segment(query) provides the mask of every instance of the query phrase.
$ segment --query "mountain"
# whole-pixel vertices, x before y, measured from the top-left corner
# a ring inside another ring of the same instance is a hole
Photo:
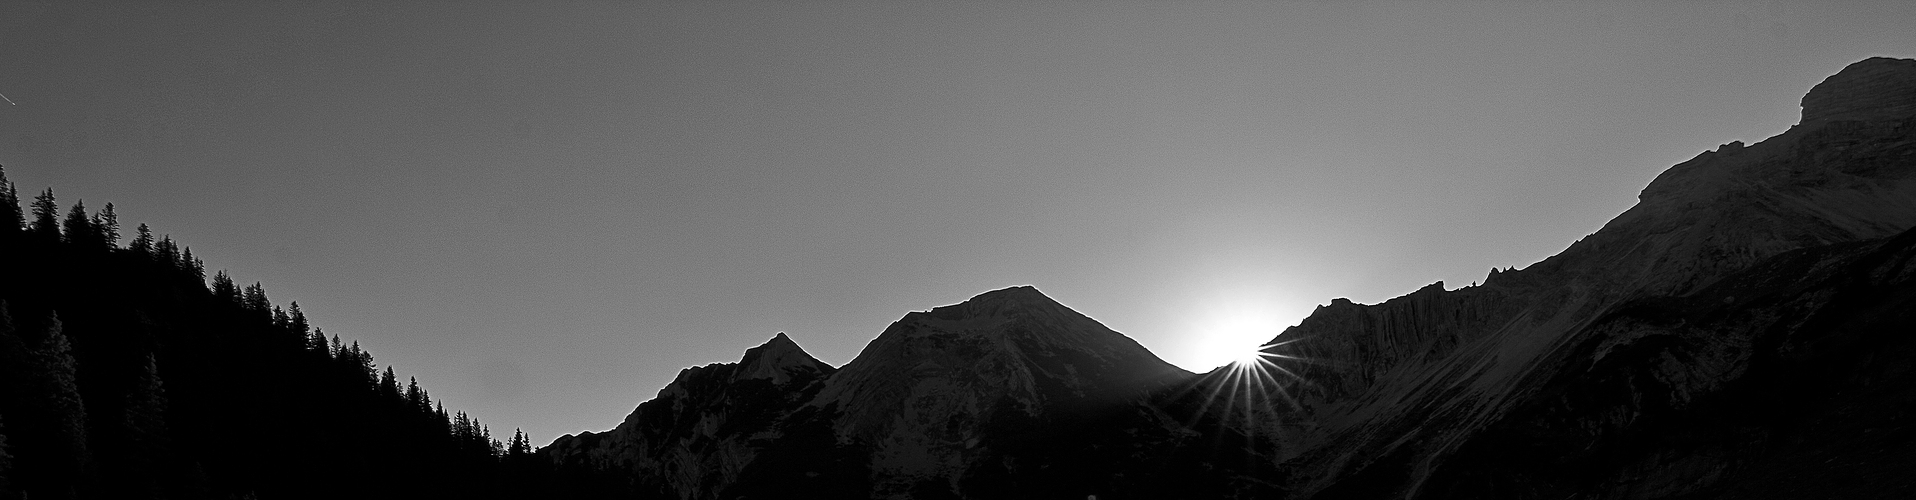
[[[1905,498],[1916,496],[1916,380],[1916,163],[1916,60],[1871,58],[1851,65],[1809,90],[1800,123],[1779,135],[1750,145],[1732,142],[1668,169],[1641,192],[1638,204],[1557,255],[1522,269],[1493,269],[1483,283],[1449,290],[1441,281],[1376,305],[1335,299],[1268,343],[1265,361],[1193,374],[1171,367],[1129,339],[1025,286],[988,292],[959,304],[904,315],[839,370],[817,362],[781,336],[734,363],[690,369],[610,432],[563,437],[540,451],[563,469],[627,496],[682,499],[791,497],[876,498]]]
[[[563,436],[541,450],[567,468],[617,471],[633,482],[618,489],[662,497],[710,498],[735,480],[761,452],[766,442],[786,437],[776,425],[799,408],[821,389],[824,378],[836,370],[811,356],[781,332],[764,344],[747,350],[740,362],[715,364],[685,369],[653,399],[642,404],[619,425],[608,432]]]
[[[1916,61],[1873,57],[1853,64],[1818,85],[1803,100],[1803,121],[1783,134],[1752,145],[1731,143],[1670,168],[1643,190],[1637,205],[1561,253],[1525,269],[1493,270],[1482,285],[1446,291],[1440,283],[1374,306],[1336,300],[1274,339],[1275,362],[1310,382],[1299,395],[1314,432],[1287,446],[1285,482],[1322,497],[1657,497],[1728,494],[1730,484],[1762,477],[1802,447],[1790,444],[1828,431],[1808,428],[1840,401],[1825,398],[1893,380],[1909,388],[1908,361],[1862,354],[1907,351],[1912,322],[1907,262],[1916,218]],[[1839,399],[1857,411],[1907,415],[1908,389],[1876,388],[1888,400]],[[1907,421],[1897,415],[1895,436],[1908,443]]]
[[[833,426],[837,434],[869,447],[878,495],[909,492],[928,485],[959,488],[966,472],[1004,465],[1002,433],[1046,419],[1071,419],[1105,415],[1143,397],[1151,386],[1191,376],[1152,354],[1136,342],[1026,286],[987,292],[960,304],[911,313],[891,325],[828,382],[812,405],[843,409]]]
[[[836,370],[804,353],[782,334],[735,362],[688,369],[610,432],[564,436],[541,450],[564,468],[625,471],[633,483],[607,487],[622,493],[684,499],[783,496],[793,490],[838,493],[827,496],[925,498],[1006,496],[1010,487],[1019,491],[1098,492],[1113,487],[1109,474],[1127,466],[1169,467],[1166,452],[1187,436],[1146,403],[1154,390],[1195,377],[1165,362],[1134,341],[1026,286],[987,292],[959,304],[906,314],[872,341],[857,358]]]

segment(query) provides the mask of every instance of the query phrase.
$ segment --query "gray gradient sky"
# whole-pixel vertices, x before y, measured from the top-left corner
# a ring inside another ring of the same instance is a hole
[[[145,221],[244,283],[263,281],[275,302],[298,301],[324,330],[357,341],[444,400],[500,430],[523,427],[541,444],[565,432],[608,429],[687,366],[730,360],[782,330],[822,360],[841,365],[899,315],[1027,283],[1192,370],[1205,370],[1338,296],[1375,303],[1441,279],[1452,289],[1481,279],[1491,266],[1524,266],[1556,252],[1631,205],[1640,189],[1664,168],[1731,140],[1756,141],[1788,128],[1808,87],[1864,56],[1916,54],[1916,2],[1326,3],[1085,2],[353,3],[42,3],[0,2],[0,91],[19,105],[0,107],[0,161],[25,192],[53,186],[63,204],[115,202],[128,227]]]

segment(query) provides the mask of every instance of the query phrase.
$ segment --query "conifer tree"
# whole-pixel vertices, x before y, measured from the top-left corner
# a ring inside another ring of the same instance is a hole
[[[396,377],[390,365],[380,374],[378,385],[378,391],[381,398],[385,401],[401,401],[401,396],[396,381]]]
[[[269,318],[271,304],[267,297],[261,284],[257,282],[245,288],[242,297],[241,305],[246,309],[267,318]]]
[[[487,445],[487,452],[490,458],[497,459],[504,457],[506,452],[504,443],[492,438],[487,427],[481,426],[482,442]]]
[[[179,246],[170,237],[170,235],[164,235],[156,246],[155,258],[159,261],[171,265],[177,265],[179,258]]]
[[[430,409],[423,404],[423,393],[418,385],[415,377],[409,377],[409,382],[405,391],[405,398],[410,408],[414,411],[423,411]]]
[[[528,439],[521,429],[515,428],[515,432],[511,439],[507,449],[507,457],[514,460],[520,460],[531,454],[532,450]]]
[[[283,308],[276,306],[272,306],[272,324],[277,330],[286,331],[290,330],[291,321],[290,317]]]
[[[309,335],[307,342],[307,350],[326,358],[330,359],[332,352],[328,349],[327,338],[322,329],[314,328]]]
[[[25,222],[18,197],[17,186],[5,177],[4,167],[0,167],[0,236],[9,235],[21,231]]]
[[[130,242],[129,248],[139,254],[152,259],[155,249],[154,247],[155,243],[151,231],[147,224],[141,222],[136,231],[136,238]]]
[[[203,261],[193,256],[189,247],[182,251],[177,267],[188,275],[193,277],[197,281],[205,281],[204,265]],[[201,286],[205,286],[202,282]]]
[[[166,397],[153,354],[145,355],[140,367],[134,372],[135,378],[126,395],[122,424],[125,428],[128,443],[125,476],[119,480],[127,482],[128,489],[146,498],[158,498],[163,494],[162,487],[170,454],[165,419]]]
[[[51,188],[47,188],[43,193],[37,196],[32,204],[32,210],[34,218],[32,233],[44,241],[58,241],[60,236],[57,218],[58,209],[54,194]]]
[[[87,441],[87,418],[84,404],[77,384],[76,365],[69,342],[56,315],[50,313],[42,328],[43,332],[31,354],[29,366],[34,376],[29,382],[29,399],[46,417],[48,441],[52,444],[48,470],[57,476],[54,485],[64,480],[68,484],[80,485],[90,475],[91,459]]]
[[[363,351],[356,340],[351,345],[350,351],[357,362],[356,369],[369,388],[375,386],[378,380],[378,372],[371,353]]]
[[[310,325],[306,317],[301,310],[299,305],[296,301],[290,303],[290,313],[288,325],[288,330],[298,338],[304,341],[310,336]]]
[[[83,199],[73,205],[63,223],[65,234],[65,241],[71,244],[84,247],[91,247],[97,243],[98,236],[94,234],[94,228],[85,209]]]
[[[120,237],[119,226],[113,203],[109,202],[101,211],[93,215],[91,222],[92,227],[92,233],[96,235],[100,241],[110,248],[117,248]]]
[[[232,280],[230,276],[224,269],[215,273],[212,283],[212,292],[215,298],[228,303],[240,304],[240,291]]]
[[[434,416],[435,412],[435,405],[429,395],[429,391],[420,386],[417,390],[416,410],[422,415],[429,416]],[[413,379],[412,385],[416,387],[416,379]]]
[[[470,441],[476,435],[471,421],[466,413],[462,411],[457,411],[451,425],[451,433],[455,441],[463,445]]]

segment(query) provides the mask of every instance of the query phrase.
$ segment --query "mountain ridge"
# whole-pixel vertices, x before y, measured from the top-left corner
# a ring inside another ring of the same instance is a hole
[[[904,314],[843,366],[774,384],[775,376],[734,380],[687,370],[680,379],[731,380],[642,404],[626,421],[635,427],[707,426],[702,445],[671,448],[678,458],[630,470],[660,496],[687,499],[778,493],[775,484],[827,485],[822,476],[845,481],[841,495],[886,498],[983,498],[1096,495],[1100,498],[1212,498],[1739,497],[1735,485],[1810,465],[1791,453],[1885,453],[1805,422],[1868,421],[1894,442],[1913,443],[1909,413],[1886,403],[1843,395],[1861,391],[1915,404],[1916,369],[1869,352],[1916,352],[1916,345],[1883,332],[1916,330],[1916,229],[1916,60],[1871,58],[1851,64],[1805,93],[1802,120],[1785,132],[1750,145],[1734,141],[1668,168],[1639,192],[1638,203],[1556,254],[1520,269],[1492,270],[1482,283],[1447,291],[1441,281],[1374,305],[1335,299],[1267,343],[1265,364],[1224,366],[1199,375],[1169,365],[1132,340],[1024,285],[986,292],[961,303]],[[747,424],[731,424],[727,384],[772,388]],[[1805,409],[1763,409],[1764,395],[1778,388],[1800,388]],[[1866,486],[1830,489],[1865,493],[1916,489],[1909,479],[1885,476]],[[601,454],[660,455],[650,439],[602,447]],[[557,441],[543,452],[562,464],[590,454]],[[698,415],[647,410],[695,398]],[[730,464],[688,473],[689,462]],[[1867,380],[1899,381],[1885,388],[1869,388]],[[1864,464],[1881,477],[1895,467]]]
[[[638,492],[672,498],[713,498],[737,483],[755,458],[776,451],[774,441],[826,430],[833,440],[869,455],[869,466],[878,479],[875,490],[905,494],[930,484],[956,489],[966,470],[996,453],[983,443],[984,429],[1029,424],[1053,414],[1072,415],[1105,410],[1109,401],[1142,398],[1149,387],[1195,376],[1164,361],[1137,342],[1061,304],[1028,285],[983,292],[960,303],[907,313],[883,331],[855,359],[836,369],[812,357],[782,333],[746,352],[739,361],[686,368],[653,399],[642,403],[618,426],[607,432],[561,436],[541,451],[563,466],[624,470],[640,476]]]
[[[1734,142],[1667,169],[1644,189],[1637,204],[1565,250],[1526,268],[1492,273],[1482,285],[1447,291],[1436,285],[1376,305],[1324,308],[1275,339],[1306,338],[1269,349],[1272,353],[1310,359],[1367,360],[1358,374],[1300,362],[1286,367],[1321,382],[1303,399],[1327,410],[1310,416],[1323,430],[1316,440],[1297,446],[1311,452],[1286,457],[1298,476],[1312,477],[1306,491],[1320,491],[1411,445],[1416,462],[1390,466],[1408,477],[1402,490],[1372,493],[1415,496],[1422,477],[1479,428],[1494,421],[1532,390],[1524,381],[1560,365],[1565,352],[1596,333],[1589,331],[1606,313],[1636,297],[1684,296],[1766,259],[1800,249],[1893,237],[1916,224],[1916,184],[1910,164],[1916,117],[1861,105],[1870,100],[1832,99],[1829,94],[1863,86],[1873,95],[1901,99],[1912,88],[1854,84],[1858,81],[1912,82],[1916,61],[1875,58],[1854,63],[1805,96],[1805,123],[1749,147]],[[1444,427],[1437,437],[1408,441],[1433,424]],[[1413,332],[1408,342],[1388,332]]]

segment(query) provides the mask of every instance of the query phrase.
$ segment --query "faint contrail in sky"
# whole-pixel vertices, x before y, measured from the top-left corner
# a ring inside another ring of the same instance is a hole
[[[17,103],[15,103],[8,98],[5,97],[4,94],[0,94],[0,99],[5,99],[8,104],[17,106]]]

